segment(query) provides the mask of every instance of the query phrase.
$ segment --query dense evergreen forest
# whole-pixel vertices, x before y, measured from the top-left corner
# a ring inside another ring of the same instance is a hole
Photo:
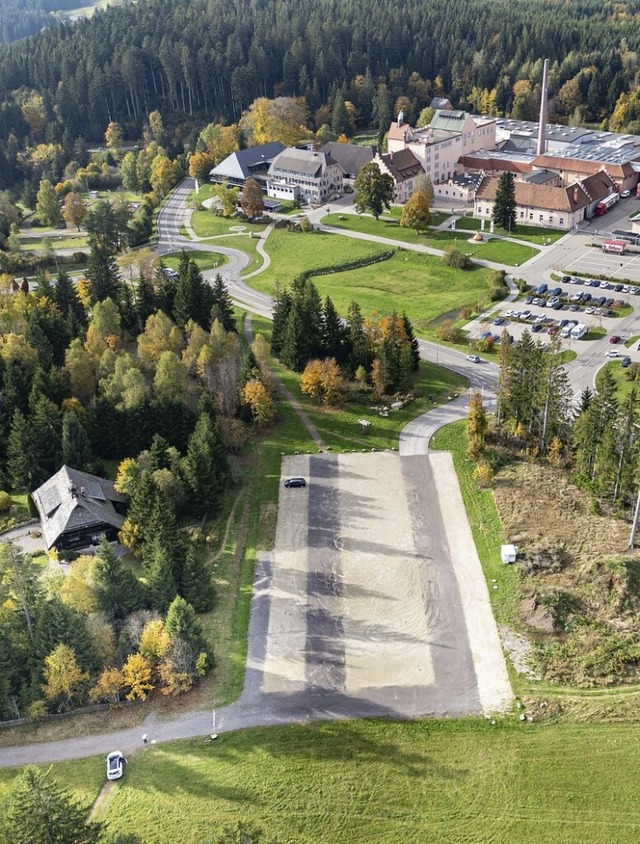
[[[98,140],[111,120],[138,127],[152,108],[184,118],[202,114],[208,119],[235,121],[257,96],[304,96],[312,119],[339,88],[356,107],[359,126],[385,122],[398,97],[406,96],[415,113],[435,94],[445,94],[461,105],[494,91],[493,108],[502,113],[511,109],[523,89],[513,91],[516,82],[540,83],[542,57],[550,57],[552,95],[586,69],[589,74],[580,80],[581,93],[590,97],[591,117],[598,120],[610,114],[620,93],[635,85],[636,54],[640,36],[639,4],[580,0],[514,3],[509,0],[406,0],[398,26],[388,26],[397,16],[397,8],[387,0],[319,0],[315,2],[287,0],[150,0],[97,13],[92,19],[49,29],[34,37],[3,47],[0,53],[0,136],[5,143],[12,133],[19,140],[28,130],[19,107],[25,89],[41,93],[48,109],[46,133],[49,140],[60,140],[64,134]]]

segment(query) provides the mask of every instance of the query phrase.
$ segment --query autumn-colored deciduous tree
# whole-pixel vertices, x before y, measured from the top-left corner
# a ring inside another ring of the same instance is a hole
[[[146,323],[144,332],[140,334],[137,341],[138,347],[138,356],[144,368],[154,371],[164,351],[171,351],[178,355],[181,350],[183,340],[181,331],[165,313],[159,311],[149,317]]]
[[[286,146],[292,146],[299,142],[304,136],[309,134],[306,128],[307,116],[307,108],[304,98],[278,97],[273,100],[262,97],[256,99],[242,116],[240,122],[240,128],[247,139],[249,145],[254,146],[278,140]]]
[[[152,677],[152,664],[140,653],[135,653],[130,655],[123,668],[124,683],[130,690],[125,697],[129,700],[133,700],[137,698],[141,700],[146,700],[148,693],[153,690],[154,686],[151,681]]]
[[[55,226],[61,221],[61,214],[58,197],[52,184],[48,179],[43,179],[40,183],[37,195],[36,212],[41,221],[46,225]]]
[[[467,454],[471,459],[476,460],[484,450],[485,446],[486,436],[488,429],[488,422],[482,395],[477,389],[471,396],[467,418],[467,437],[468,443]]]
[[[105,702],[116,704],[120,702],[120,697],[125,685],[125,680],[123,672],[115,667],[111,667],[102,671],[96,683],[92,688],[89,694],[90,698],[94,703]]]
[[[252,219],[261,215],[264,210],[263,192],[259,183],[254,178],[248,178],[245,182],[242,192],[241,201],[242,209],[246,216]]]
[[[44,659],[44,673],[45,683],[42,688],[45,696],[49,701],[56,703],[63,709],[69,709],[71,704],[80,691],[85,682],[89,679],[88,673],[82,671],[78,664],[76,656],[72,648],[64,644],[60,644]]]
[[[228,126],[216,123],[210,123],[201,131],[198,141],[197,149],[199,150],[201,145],[213,158],[214,165],[219,163],[234,152],[239,149],[240,137],[240,133],[237,124],[233,124]]]
[[[333,357],[322,360],[310,360],[302,374],[300,381],[301,391],[309,395],[321,404],[329,406],[340,404],[343,398],[344,388],[344,383],[339,365]]]
[[[64,203],[63,216],[67,223],[75,226],[79,229],[86,216],[88,208],[86,203],[80,195],[76,192],[72,191],[66,195]]]
[[[160,619],[151,619],[144,627],[141,634],[138,646],[141,654],[153,665],[157,664],[167,652],[171,644],[171,640],[165,628],[164,620]]]
[[[94,612],[97,608],[97,601],[91,585],[91,576],[95,558],[90,555],[81,555],[71,565],[71,569],[63,581],[60,588],[60,596],[63,602],[72,609],[84,615]]]
[[[119,123],[113,121],[109,123],[105,132],[105,142],[108,149],[112,151],[115,155],[119,155],[122,149],[123,137],[122,129]]]
[[[406,203],[403,209],[400,222],[401,226],[415,229],[415,232],[426,231],[431,222],[431,212],[430,208],[433,195],[433,189],[429,180],[427,186],[427,176],[419,177],[416,181],[416,188],[412,195]]]
[[[202,182],[208,182],[210,172],[216,164],[215,156],[208,150],[198,152],[194,152],[189,159],[189,167],[188,171],[190,176],[197,179]]]
[[[211,190],[213,196],[215,196],[220,202],[222,214],[223,217],[229,217],[233,215],[236,210],[237,201],[241,190],[237,187],[230,187],[226,181],[218,185],[214,185]]]
[[[254,424],[267,425],[272,422],[275,414],[275,410],[274,403],[263,383],[259,380],[254,378],[247,381],[243,390],[243,396],[244,400],[250,407]]]

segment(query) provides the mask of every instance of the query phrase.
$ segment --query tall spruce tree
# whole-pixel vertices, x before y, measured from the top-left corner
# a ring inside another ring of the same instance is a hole
[[[218,510],[228,474],[228,468],[225,450],[215,420],[207,413],[201,413],[189,442],[186,455],[183,462],[183,474],[189,490],[191,508],[194,513],[200,515],[206,512],[215,514]]]
[[[345,356],[345,328],[330,297],[326,296],[322,314],[322,330],[321,339],[322,355],[328,357],[333,357],[339,363],[343,363]]]
[[[15,410],[12,418],[7,445],[7,466],[10,477],[15,488],[31,492],[37,487],[40,480],[40,473],[39,456],[36,449],[33,433],[33,427],[20,410]]]
[[[237,328],[234,313],[234,306],[226,284],[221,274],[217,272],[212,288],[212,299],[213,303],[210,316],[212,322],[217,321],[221,324],[225,331],[237,333]]]
[[[208,612],[213,608],[215,601],[215,592],[210,569],[205,562],[203,556],[191,545],[187,551],[183,568],[180,593],[187,602],[192,605],[196,612],[201,613]]]
[[[62,460],[64,464],[83,471],[87,469],[92,460],[92,451],[88,435],[77,415],[71,412],[66,412],[63,417],[62,434]]]
[[[515,183],[514,178],[512,173],[507,171],[500,175],[498,182],[493,212],[493,219],[496,225],[509,232],[515,231],[516,227],[516,204]]]
[[[292,305],[292,297],[288,289],[278,287],[274,298],[272,330],[271,339],[271,352],[274,357],[279,358],[281,353],[284,336],[289,315]]]
[[[109,298],[116,302],[120,301],[120,281],[119,272],[112,251],[103,245],[95,244],[91,249],[86,273],[89,283],[90,300],[92,305]]]
[[[144,564],[149,594],[149,601],[153,609],[157,610],[162,613],[166,613],[177,593],[177,588],[173,572],[173,563],[170,550],[166,548],[160,540],[156,538],[151,545],[145,558]]]
[[[355,373],[358,368],[361,367],[368,371],[370,360],[367,340],[364,328],[364,321],[360,307],[357,302],[353,301],[350,305],[347,314],[347,331],[348,361],[351,372]]]
[[[420,353],[418,340],[415,336],[412,324],[406,314],[404,312],[402,318],[405,332],[410,345],[410,349],[411,371],[415,373],[419,371],[421,357]]]
[[[103,538],[100,543],[94,569],[94,586],[99,608],[108,618],[118,622],[124,620],[128,614],[145,606],[146,600],[142,586],[133,574],[117,556],[107,540]]]

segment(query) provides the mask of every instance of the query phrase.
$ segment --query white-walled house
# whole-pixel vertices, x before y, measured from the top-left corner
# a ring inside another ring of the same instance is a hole
[[[267,179],[268,194],[272,197],[313,204],[321,204],[329,200],[332,195],[342,191],[343,183],[343,171],[339,164],[329,155],[318,151],[287,148],[274,158],[269,169]]]
[[[398,152],[375,156],[373,160],[381,171],[389,175],[393,178],[395,186],[394,191],[394,203],[404,204],[411,196],[414,191],[416,179],[420,174],[424,174],[421,164],[409,148]]]
[[[411,150],[434,185],[446,182],[457,172],[457,163],[461,156],[481,149],[494,150],[496,142],[496,122],[495,118],[472,115],[466,112],[457,110],[437,110],[429,126],[419,129],[414,129],[404,122],[403,112],[399,112],[397,121],[392,123],[388,135],[388,153],[396,153],[405,149]]]
[[[529,182],[515,181],[516,211],[516,223],[567,230],[571,230],[585,219],[590,199],[577,182],[569,187],[550,187]],[[474,204],[474,216],[483,219],[492,220],[499,178],[485,176],[481,182],[476,193]]]

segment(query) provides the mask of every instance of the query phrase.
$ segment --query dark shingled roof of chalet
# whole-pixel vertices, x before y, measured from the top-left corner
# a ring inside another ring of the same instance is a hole
[[[73,469],[65,465],[33,493],[33,499],[39,512],[44,538],[49,549],[63,533],[105,523],[121,529],[125,517],[115,511],[113,502],[126,502],[126,498],[116,491],[112,482],[94,475]]]

